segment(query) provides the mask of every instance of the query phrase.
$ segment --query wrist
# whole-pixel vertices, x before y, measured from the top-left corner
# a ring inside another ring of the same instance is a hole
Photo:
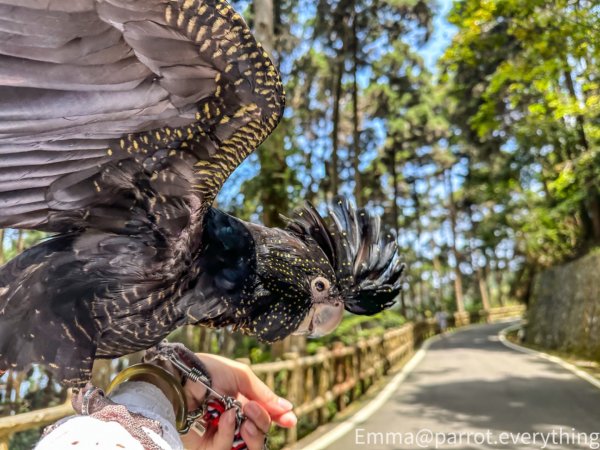
[[[112,381],[107,390],[108,395],[112,392],[120,385],[126,382],[142,382],[151,384],[161,391],[171,406],[175,417],[175,424],[178,430],[184,429],[186,423],[187,409],[187,404],[186,397],[180,382],[173,375],[163,368],[152,364],[143,363],[131,366],[118,374]]]
[[[182,450],[180,436],[176,423],[176,416],[172,405],[163,391],[157,387],[154,381],[149,382],[138,380],[134,381],[127,381],[120,384],[110,393],[110,400],[126,408],[131,414],[143,417],[160,424],[159,435],[168,442],[173,450]]]
[[[169,385],[169,384],[160,378],[151,376],[145,373],[142,373],[137,376],[130,378],[127,382],[142,382],[150,384],[154,386],[159,389],[170,404],[172,409],[175,416],[177,415],[178,406],[178,402],[177,395]]]

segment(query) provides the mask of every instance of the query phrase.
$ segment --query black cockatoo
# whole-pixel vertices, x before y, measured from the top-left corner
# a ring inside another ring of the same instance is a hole
[[[287,229],[272,229],[238,220],[210,206],[229,174],[277,127],[285,101],[279,74],[240,16],[223,0],[0,0],[0,226],[47,231],[54,235],[13,259],[0,269],[0,369],[20,369],[33,362],[48,366],[68,385],[80,385],[89,379],[93,359],[116,357],[153,346],[179,325],[194,324],[221,327],[230,325],[270,342],[295,333],[318,335],[332,330],[339,322],[344,309],[357,314],[373,314],[391,305],[399,291],[402,268],[394,240],[380,232],[378,220],[352,208],[345,200],[336,200],[326,221],[309,205],[291,219]]]

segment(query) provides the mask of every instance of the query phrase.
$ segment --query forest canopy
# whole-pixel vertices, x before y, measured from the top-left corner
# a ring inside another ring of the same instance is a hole
[[[249,161],[221,198],[221,206],[276,223],[275,211],[288,210],[307,199],[322,206],[335,193],[351,195],[357,203],[381,211],[387,227],[397,231],[409,268],[403,306],[421,312],[442,307],[475,309],[517,298],[526,299],[534,272],[587,253],[600,240],[599,143],[600,82],[598,76],[600,5],[591,1],[464,0],[459,2],[324,0],[316,2],[275,1],[273,51],[286,79],[288,102],[285,123],[262,148],[258,159]],[[248,19],[260,21],[261,2],[244,3]]]
[[[598,146],[600,138],[600,82],[597,68],[599,63],[600,5],[588,0],[466,0],[453,3],[449,0],[246,0],[234,2],[282,71],[287,93],[287,108],[281,125],[263,146],[238,169],[226,185],[217,202],[221,209],[271,225],[282,225],[280,214],[287,215],[307,199],[323,210],[334,194],[342,194],[382,215],[385,227],[396,232],[408,269],[401,305],[402,314],[409,317],[430,313],[442,307],[452,310],[476,310],[518,299],[526,300],[533,275],[543,267],[555,265],[586,253],[600,241],[600,170]],[[41,237],[41,233],[1,230],[0,260],[5,261]]]

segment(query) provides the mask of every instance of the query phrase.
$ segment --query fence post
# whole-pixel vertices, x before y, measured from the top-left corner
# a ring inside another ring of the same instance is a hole
[[[334,377],[334,387],[341,384],[345,381],[345,359],[342,355],[344,344],[338,341],[333,343],[332,353]],[[342,411],[346,407],[345,392],[341,392],[337,395],[336,402],[338,411]]]
[[[358,371],[359,385],[361,394],[365,393],[368,387],[368,384],[366,378],[366,369],[369,365],[367,349],[366,348],[366,344],[364,340],[359,340],[356,345],[359,356],[358,361]]]
[[[317,393],[319,397],[323,399],[324,404],[318,411],[318,417],[317,419],[320,426],[328,420],[329,412],[327,404],[327,393],[330,389],[331,359],[331,352],[326,348],[320,348],[317,353],[323,357],[323,361],[318,373],[318,388]]]
[[[489,323],[491,323],[491,311],[489,310],[483,309],[479,311],[479,314],[480,322]]]
[[[283,355],[284,360],[289,360],[293,362],[287,382],[287,397],[294,405],[299,406],[303,396],[301,392],[302,380],[300,361],[300,355],[296,352],[288,352]],[[297,426],[288,429],[286,435],[286,444],[289,445],[296,442],[298,438],[297,433]]]
[[[351,365],[350,369],[354,380],[354,385],[351,391],[350,399],[353,401],[357,398],[355,397],[362,395],[360,380],[360,366],[361,368],[360,359],[360,349],[358,344],[353,344],[353,351],[351,355]]]
[[[466,325],[469,325],[470,321],[470,315],[469,313],[465,311],[466,312],[456,312],[454,313],[455,323],[456,327],[459,328]]]

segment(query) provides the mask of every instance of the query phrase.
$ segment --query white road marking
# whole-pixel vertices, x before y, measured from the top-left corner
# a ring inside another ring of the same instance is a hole
[[[506,336],[508,332],[515,330],[521,327],[520,323],[508,327],[500,331],[499,336],[500,342],[507,347],[516,351],[535,356],[555,363],[596,387],[596,388],[600,389],[600,380],[599,380],[588,373],[578,368],[574,365],[556,356],[518,345],[508,340]]]
[[[396,391],[398,387],[423,359],[427,350],[431,344],[439,340],[439,334],[426,340],[422,346],[404,366],[399,373],[395,375],[392,379],[381,392],[358,412],[329,431],[314,441],[301,448],[303,450],[323,450],[360,424],[364,422],[378,410]]]

